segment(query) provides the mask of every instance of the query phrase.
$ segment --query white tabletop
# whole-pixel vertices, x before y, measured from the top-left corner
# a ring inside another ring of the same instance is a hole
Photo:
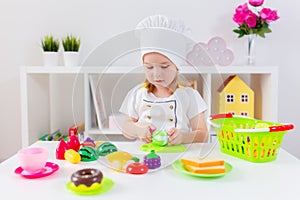
[[[55,157],[55,150],[58,144],[57,142],[36,142],[32,146],[46,147],[49,151],[49,162],[53,162],[59,165],[60,169],[50,176],[36,179],[26,179],[14,173],[19,164],[16,154],[0,164],[0,187],[1,195],[10,199],[17,199],[18,197],[22,199],[61,199],[65,200],[70,199],[74,200],[79,199],[107,199],[111,200],[130,199],[130,200],[137,199],[201,199],[205,198],[214,199],[228,199],[232,200],[259,199],[294,199],[299,197],[300,192],[300,164],[299,160],[284,150],[280,149],[276,160],[268,163],[254,163],[237,158],[221,153],[217,144],[199,144],[188,145],[188,151],[180,154],[169,153],[165,154],[160,154],[163,163],[161,168],[143,175],[134,175],[114,171],[98,160],[90,162],[81,162],[78,164],[73,164],[65,160],[57,160]],[[223,159],[232,165],[232,171],[219,178],[210,179],[190,176],[177,171],[172,167],[171,163],[181,157],[189,155],[200,155],[202,156],[208,153],[209,156]],[[115,183],[112,189],[108,192],[92,196],[80,196],[73,193],[66,188],[66,183],[70,181],[70,177],[72,173],[80,169],[88,167],[92,167],[100,169],[103,173],[105,177],[112,179]],[[121,150],[126,151],[141,158],[147,153],[137,150],[141,142],[112,142]]]

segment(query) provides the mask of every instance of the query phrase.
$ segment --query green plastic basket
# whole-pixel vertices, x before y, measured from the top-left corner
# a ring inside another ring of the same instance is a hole
[[[265,121],[247,117],[233,115],[231,114],[218,114],[214,115],[211,115],[209,119],[209,123],[213,126],[216,132],[220,146],[221,152],[252,162],[260,163],[267,162],[275,160],[277,156],[278,150],[281,145],[284,134],[289,130],[294,128],[293,124],[283,124]]]

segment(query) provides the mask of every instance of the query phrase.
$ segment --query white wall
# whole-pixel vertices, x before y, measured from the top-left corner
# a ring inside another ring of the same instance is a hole
[[[41,49],[39,43],[42,36],[49,33],[53,34],[58,37],[71,33],[80,36],[82,41],[81,56],[81,61],[99,44],[117,34],[127,31],[132,30],[139,21],[148,15],[159,14],[180,18],[192,29],[194,41],[206,41],[213,36],[221,36],[226,40],[228,47],[234,51],[236,57],[234,65],[241,65],[246,63],[246,38],[238,39],[232,31],[236,26],[231,19],[236,5],[246,2],[241,0],[232,1],[224,0],[199,1],[191,0],[180,1],[176,0],[131,0],[121,1],[113,0],[109,1],[93,0],[86,1],[78,0],[29,0],[25,1],[11,0],[0,0],[0,68],[2,72],[0,76],[0,120],[1,124],[0,161],[14,154],[21,146],[20,94],[19,81],[19,70],[21,65],[42,65]],[[270,7],[277,9],[281,18],[271,26],[273,32],[264,39],[257,38],[256,43],[256,65],[280,66],[279,96],[273,98],[279,98],[279,122],[290,122],[296,125],[295,129],[286,135],[283,142],[283,147],[293,154],[300,158],[300,150],[299,146],[300,136],[297,132],[300,123],[299,118],[300,108],[298,104],[300,100],[298,92],[300,83],[298,76],[300,69],[298,65],[300,40],[298,34],[300,30],[299,22],[300,2],[289,0],[284,1],[278,0],[266,0]]]

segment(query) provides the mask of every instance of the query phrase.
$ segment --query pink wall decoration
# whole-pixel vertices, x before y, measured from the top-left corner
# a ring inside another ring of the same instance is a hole
[[[234,59],[234,54],[232,50],[228,49],[225,42],[223,38],[219,37],[214,37],[209,40],[207,44],[205,43],[200,42],[194,45],[191,51],[188,53],[186,58],[188,63],[194,66],[214,66],[212,65],[226,66],[231,65]]]

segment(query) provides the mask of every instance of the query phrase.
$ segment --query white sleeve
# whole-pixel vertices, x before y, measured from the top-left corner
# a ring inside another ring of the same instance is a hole
[[[138,100],[137,93],[138,89],[142,86],[138,85],[130,90],[127,94],[123,101],[119,110],[119,112],[120,112],[130,117],[137,119],[139,118],[138,112],[138,108],[137,106],[141,103],[137,102]]]
[[[207,105],[205,101],[203,99],[197,90],[189,88],[190,89],[187,89],[189,96],[190,100],[189,107],[187,113],[189,119],[193,118],[194,117],[204,111],[207,110]]]

